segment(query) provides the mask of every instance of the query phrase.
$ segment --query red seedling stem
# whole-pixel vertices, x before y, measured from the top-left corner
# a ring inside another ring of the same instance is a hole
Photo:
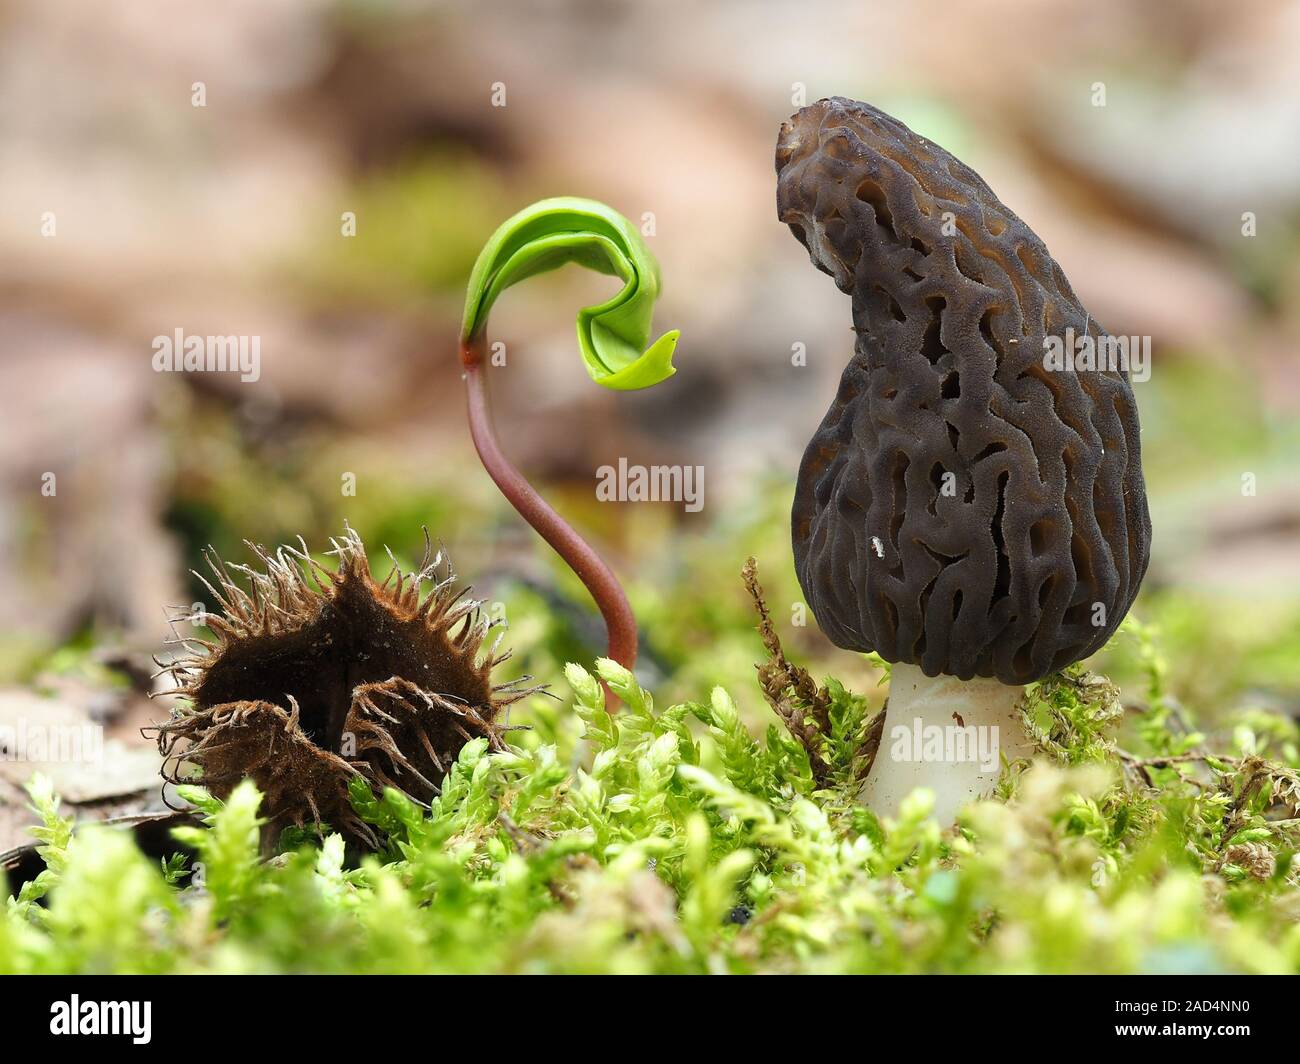
[[[634,615],[622,586],[612,570],[596,552],[539,494],[502,451],[492,422],[481,336],[461,342],[460,352],[467,388],[469,426],[475,447],[486,471],[515,509],[561,557],[583,582],[599,609],[607,628],[608,656],[629,670],[634,668],[637,652],[637,629]]]

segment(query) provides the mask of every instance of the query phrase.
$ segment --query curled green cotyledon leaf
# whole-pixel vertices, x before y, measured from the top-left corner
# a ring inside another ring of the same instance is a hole
[[[572,262],[623,279],[623,289],[607,302],[578,311],[577,330],[581,353],[590,376],[597,383],[616,390],[633,390],[653,386],[676,373],[671,361],[679,334],[677,329],[664,334],[647,347],[654,303],[660,291],[659,267],[633,225],[614,209],[593,200],[565,197],[539,201],[510,218],[494,234],[478,257],[470,278],[461,335],[467,341],[483,333],[490,309],[503,290],[525,279]]]

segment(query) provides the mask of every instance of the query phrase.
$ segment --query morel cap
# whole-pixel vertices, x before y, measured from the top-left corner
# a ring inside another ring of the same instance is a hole
[[[778,212],[820,268],[851,296],[856,345],[834,401],[808,445],[800,467],[792,518],[794,556],[801,587],[822,629],[839,646],[917,665],[929,676],[995,677],[1007,684],[1025,684],[1092,654],[1105,643],[1130,608],[1148,564],[1151,531],[1140,461],[1138,414],[1125,367],[1049,368],[1043,356],[1054,339],[1088,338],[1094,346],[1106,336],[1033,230],[1003,205],[976,173],[946,151],[870,105],[834,97],[802,109],[781,128],[776,153]]]

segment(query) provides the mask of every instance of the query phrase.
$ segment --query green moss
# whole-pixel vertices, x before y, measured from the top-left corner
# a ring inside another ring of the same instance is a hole
[[[1114,686],[1075,668],[1035,686],[1025,704],[1044,746],[1032,764],[1011,767],[1001,797],[966,807],[956,831],[941,832],[923,790],[883,825],[856,803],[852,764],[869,712],[864,700],[832,682],[831,785],[816,789],[803,748],[775,727],[756,739],[726,691],[663,709],[619,666],[602,658],[596,671],[625,704],[610,717],[596,676],[569,665],[570,705],[540,708],[509,751],[492,754],[482,742],[468,743],[428,811],[399,794],[354,786],[354,807],[388,839],[384,851],[349,865],[340,837],[286,836],[297,847],[266,861],[259,854],[258,794],[247,782],[224,804],[193,790],[207,825],[177,833],[195,853],[189,873],[146,861],[122,833],[70,829],[45,785],[33,789],[49,869],[10,903],[0,925],[0,971],[1049,972],[1300,971],[1300,891],[1293,866],[1300,786],[1294,771],[1260,757],[1190,749],[1159,712],[1161,671],[1153,662],[1146,704],[1151,717],[1127,750],[1115,735],[1122,709]],[[1253,734],[1271,743],[1295,742],[1285,725],[1256,719]]]

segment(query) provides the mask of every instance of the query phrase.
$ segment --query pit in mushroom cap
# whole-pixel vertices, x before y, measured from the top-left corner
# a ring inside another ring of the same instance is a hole
[[[792,517],[794,554],[801,587],[821,627],[837,645],[916,665],[928,676],[993,677],[1008,685],[1024,685],[1097,651],[1115,631],[1134,599],[1148,563],[1151,531],[1142,476],[1137,409],[1124,369],[1056,373],[1043,367],[1044,339],[1073,328],[1077,335],[1104,335],[1040,240],[968,166],[886,114],[864,103],[834,97],[803,109],[782,127],[776,154],[779,213],[819,266],[852,298],[857,344],[834,401],[808,445],[800,468]]]

